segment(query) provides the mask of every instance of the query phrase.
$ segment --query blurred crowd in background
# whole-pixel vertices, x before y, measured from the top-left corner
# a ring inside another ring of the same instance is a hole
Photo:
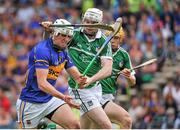
[[[123,26],[126,36],[121,47],[128,51],[132,61],[133,66],[137,65],[153,58],[158,58],[157,62],[149,66],[136,70],[136,75],[137,83],[131,90],[129,95],[126,90],[126,81],[122,76],[118,80],[118,91],[116,95],[116,101],[128,111],[132,117],[133,121],[133,128],[139,129],[140,128],[171,128],[169,129],[180,128],[180,46],[180,0],[9,0],[0,0],[0,128],[17,128],[16,123],[16,113],[15,104],[21,90],[24,85],[25,74],[27,69],[28,57],[28,53],[35,44],[42,39],[43,28],[38,23],[47,20],[53,21],[58,18],[64,18],[73,23],[80,23],[83,14],[88,7],[96,7],[102,10],[104,14],[103,22],[108,24],[112,23],[119,17],[123,17]],[[68,87],[67,79],[68,75],[64,72],[62,72],[57,81],[56,88],[63,93],[68,93],[67,89]]]

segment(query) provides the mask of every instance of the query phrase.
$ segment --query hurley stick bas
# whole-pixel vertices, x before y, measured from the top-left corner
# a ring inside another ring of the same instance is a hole
[[[66,24],[62,25],[58,24],[52,24],[48,27],[63,27],[61,28],[66,27],[78,27],[76,28],[81,27],[86,27],[97,28],[110,31],[115,31],[113,27],[107,24],[103,24],[97,23],[99,24]],[[39,23],[42,27],[42,23],[44,22],[40,23]]]
[[[138,69],[151,64],[157,61],[158,60],[154,58],[154,59],[149,60],[139,65],[134,67],[131,69],[130,70],[130,71]],[[118,75],[122,74],[121,70],[117,75]]]
[[[151,64],[157,61],[157,59],[152,59],[150,60],[149,60],[139,65],[134,67],[131,69],[130,70],[130,71],[138,69]],[[126,88],[127,95],[130,97],[131,96],[130,93],[130,88],[128,85]],[[112,76],[120,76],[118,75],[123,74],[121,70],[120,72],[115,75]]]
[[[102,46],[101,47],[98,51],[97,53],[87,67],[83,73],[83,76],[86,75],[86,74],[89,70],[93,64],[96,59],[104,48],[110,41],[118,32],[120,29],[122,25],[122,18],[118,18],[115,23],[114,25],[114,29],[115,31],[110,33],[110,34],[106,39]],[[75,89],[79,88],[78,87],[78,84],[76,83]]]

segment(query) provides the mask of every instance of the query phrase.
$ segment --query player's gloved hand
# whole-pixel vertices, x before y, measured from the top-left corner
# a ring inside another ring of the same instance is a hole
[[[127,78],[129,79],[131,76],[131,71],[129,69],[125,68],[121,71],[121,75],[122,75]]]
[[[64,95],[64,96],[63,100],[71,107],[78,109],[80,109],[80,104],[74,103],[71,96],[67,95]]]
[[[53,22],[49,21],[43,21],[45,22],[41,22],[40,25],[42,25],[45,29],[47,32],[52,32],[54,30],[49,26],[53,24]]]

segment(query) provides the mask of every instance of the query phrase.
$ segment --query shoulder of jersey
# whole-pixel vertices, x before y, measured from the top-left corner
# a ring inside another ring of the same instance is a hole
[[[108,37],[102,32],[102,37],[105,39]]]
[[[119,51],[121,51],[127,53],[128,53],[124,48],[120,47],[119,46]]]
[[[42,50],[43,49],[47,49],[48,51],[49,47],[48,49],[46,42],[48,41],[46,40],[42,40],[44,41],[40,41],[36,46],[36,48]]]

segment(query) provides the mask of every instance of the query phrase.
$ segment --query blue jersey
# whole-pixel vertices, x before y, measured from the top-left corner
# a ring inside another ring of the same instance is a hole
[[[37,83],[37,78],[35,69],[37,68],[44,69],[48,69],[47,81],[53,86],[54,86],[58,77],[60,73],[64,68],[67,69],[73,66],[74,66],[66,50],[61,51],[59,52],[54,49],[53,48],[53,42],[51,38],[48,39],[40,42],[31,50],[31,51],[29,55],[29,59],[27,77],[25,86],[22,90],[20,95],[20,99],[26,101],[34,103],[45,103],[49,101],[52,97],[52,95],[46,93],[40,90]]]

